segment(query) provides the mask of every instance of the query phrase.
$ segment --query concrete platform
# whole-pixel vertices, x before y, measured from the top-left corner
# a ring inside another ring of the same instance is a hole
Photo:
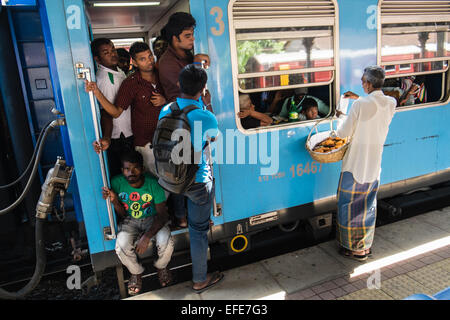
[[[337,252],[337,244],[334,240],[311,247],[261,261],[224,272],[225,276],[221,283],[201,294],[194,293],[191,289],[192,283],[189,281],[129,298],[128,300],[254,300],[262,299],[279,300],[395,300],[402,299],[415,293],[423,293],[432,295],[450,286],[450,207],[435,211],[377,228],[372,249],[373,254],[366,262],[359,262],[340,256]]]

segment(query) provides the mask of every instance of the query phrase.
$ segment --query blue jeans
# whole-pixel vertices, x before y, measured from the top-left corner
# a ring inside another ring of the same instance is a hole
[[[190,240],[190,248],[192,264],[193,279],[193,283],[206,281],[207,277],[207,262],[208,240],[207,234],[209,230],[210,217],[212,206],[212,199],[214,188],[212,181],[204,183],[194,183],[184,194],[188,199],[188,224]]]
[[[173,193],[171,194],[170,195],[170,199],[173,209],[174,214],[176,218],[180,219],[185,217],[185,200],[184,202],[185,196],[182,194],[177,194]]]

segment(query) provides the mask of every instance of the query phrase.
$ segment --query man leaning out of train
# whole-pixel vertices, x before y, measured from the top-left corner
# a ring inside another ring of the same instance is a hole
[[[365,68],[361,81],[364,91],[369,96],[361,97],[352,92],[345,92],[344,97],[356,99],[346,117],[337,130],[337,136],[342,137],[351,137],[351,143],[343,158],[340,178],[337,193],[338,204],[337,215],[337,239],[340,245],[339,254],[360,261],[366,260],[370,254],[374,236],[376,216],[376,200],[380,178],[383,146],[387,136],[390,124],[395,112],[396,102],[394,98],[384,95],[381,89],[385,78],[385,72],[381,67],[375,66]],[[342,117],[342,113],[337,111],[337,116]]]
[[[142,275],[145,269],[138,261],[137,254],[143,254],[147,249],[151,240],[156,243],[158,258],[154,263],[161,286],[165,287],[172,282],[172,275],[167,266],[171,259],[174,248],[174,242],[168,224],[169,220],[167,210],[165,193],[154,177],[144,171],[142,154],[133,150],[121,155],[122,174],[115,176],[111,182],[112,189],[103,188],[103,199],[109,198],[117,214],[123,219],[119,224],[120,231],[117,236],[116,245],[116,252],[120,260],[127,268],[131,274],[128,286],[128,295],[135,295],[141,292],[142,286]]]

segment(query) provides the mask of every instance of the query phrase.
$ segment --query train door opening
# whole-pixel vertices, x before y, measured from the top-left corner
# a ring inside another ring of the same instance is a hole
[[[41,135],[55,118],[53,111],[60,110],[59,99],[51,66],[52,61],[47,50],[47,35],[37,2],[19,2],[0,7],[2,38],[0,46],[2,71],[0,102],[2,123],[3,154],[6,156],[2,173],[2,200],[9,198],[2,207],[3,210],[19,199],[22,192],[27,194],[23,201],[10,213],[1,216],[7,222],[14,220],[13,224],[2,224],[0,234],[9,236],[1,241],[1,248],[5,248],[4,258],[10,256],[14,252],[16,266],[19,262],[22,267],[7,268],[6,279],[13,279],[15,275],[29,268],[29,263],[33,264],[32,255],[34,245],[33,234],[36,221],[36,207],[41,189],[48,171],[52,169],[58,157],[64,158],[68,165],[72,165],[72,157],[67,134],[67,130],[63,127],[49,132],[43,140]],[[54,203],[54,209],[47,219],[46,230],[44,239],[50,266],[58,268],[64,259],[69,258],[73,243],[77,246],[87,246],[76,178],[74,174],[69,190],[63,195],[58,196]],[[36,174],[29,174],[32,167],[37,163]],[[18,184],[8,183],[15,180],[18,176],[22,176]],[[42,153],[36,158],[37,151],[41,146]],[[8,265],[8,258],[1,262]],[[30,180],[31,188],[25,188]]]
[[[85,1],[86,20],[90,31],[90,42],[100,38],[104,38],[109,39],[113,42],[116,49],[124,49],[128,51],[131,45],[135,42],[145,42],[153,49],[152,43],[160,33],[161,28],[167,23],[169,16],[176,12],[190,12],[189,1],[175,1],[171,0],[162,2],[159,6],[136,6],[130,5],[126,2],[123,2],[123,6],[119,7],[98,6],[94,4],[102,4],[102,2],[96,1]],[[175,252],[182,254],[188,249],[189,242],[186,235],[187,229],[174,231],[177,238]],[[148,250],[143,257],[145,258],[152,254],[152,250]],[[94,67],[99,67],[96,63]]]

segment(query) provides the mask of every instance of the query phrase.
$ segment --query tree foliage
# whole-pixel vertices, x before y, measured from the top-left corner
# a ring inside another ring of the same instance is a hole
[[[247,41],[238,41],[237,51],[238,53],[238,59],[239,73],[245,73],[248,60],[253,57],[259,54],[264,53],[278,53],[282,52],[286,41],[270,40],[254,40],[250,41],[246,40]]]

